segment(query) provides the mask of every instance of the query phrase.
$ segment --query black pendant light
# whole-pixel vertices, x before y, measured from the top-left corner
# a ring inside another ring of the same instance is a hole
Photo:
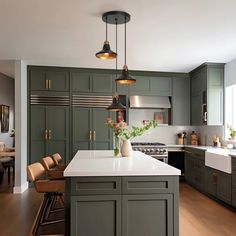
[[[116,86],[116,91],[113,96],[112,100],[112,104],[108,107],[107,106],[107,110],[114,111],[122,111],[126,109],[126,107],[120,103],[119,94],[118,96],[117,89],[117,83]],[[116,16],[115,20],[116,28],[116,54],[117,52],[117,29],[118,19]],[[117,56],[116,58],[116,79],[117,77]]]
[[[110,48],[110,45],[108,40],[107,39],[107,17],[105,17],[106,27],[106,39],[103,46],[103,49],[95,54],[97,58],[106,60],[107,59],[113,59],[117,57],[117,53],[113,52]]]
[[[123,67],[122,73],[115,81],[116,83],[121,84],[132,84],[136,82],[136,79],[132,78],[129,74],[128,67],[126,63],[126,23],[129,22],[130,18],[130,15],[127,13],[129,17],[128,18],[126,14],[124,17],[125,17],[124,21],[125,25],[125,40],[124,38],[125,44],[125,59],[124,57],[125,63]]]

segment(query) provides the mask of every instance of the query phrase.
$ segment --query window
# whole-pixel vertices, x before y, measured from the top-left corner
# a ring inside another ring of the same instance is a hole
[[[225,134],[225,138],[228,139],[230,138],[230,132],[227,126],[231,126],[236,129],[236,85],[232,85],[234,86],[226,87],[225,94],[225,121],[226,127]]]

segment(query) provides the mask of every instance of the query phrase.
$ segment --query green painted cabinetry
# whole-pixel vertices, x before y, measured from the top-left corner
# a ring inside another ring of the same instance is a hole
[[[223,102],[224,80],[224,64],[216,63],[205,63],[190,72],[191,82],[191,125],[202,125],[204,124],[209,125],[223,125]]]
[[[190,125],[190,79],[188,78],[173,78],[172,85],[173,83],[172,92],[172,99],[171,97],[172,105],[172,125]]]
[[[106,235],[109,236],[141,236],[145,235],[172,236],[179,236],[179,213],[178,209],[179,183],[178,176],[142,176],[116,177],[112,177],[76,177],[66,178],[66,213],[68,216],[66,223],[66,235],[81,236],[93,235],[102,236]]]
[[[73,155],[79,150],[108,150],[112,149],[113,145],[113,139],[112,130],[108,128],[105,124],[107,118],[113,116],[112,112],[109,111],[104,108],[89,108],[73,107],[72,113],[73,123],[72,131],[73,135]]]
[[[47,69],[49,70],[41,69],[31,69],[33,70],[29,70],[30,90],[33,91],[69,91],[69,72],[63,69]]]
[[[71,75],[71,82],[72,90],[73,92],[92,93],[102,93],[111,94],[113,91],[113,75],[108,73],[97,73],[78,71],[72,71],[70,77]]]
[[[35,105],[31,105],[30,134],[30,153],[29,162],[32,163],[36,162],[41,161],[41,159],[47,155],[51,155],[56,152],[60,153],[64,160],[67,162],[69,161],[69,106],[57,106]]]
[[[207,175],[206,182],[206,192],[211,195],[229,204],[231,204],[232,196],[231,175],[227,173],[215,169],[209,168],[211,167],[206,167],[206,177]]]
[[[136,83],[129,86],[129,93],[132,95],[147,95],[166,96],[171,96],[172,94],[172,78],[166,77],[159,77],[147,76],[135,75],[134,73],[133,77],[136,79]]]
[[[192,148],[185,148],[185,177],[186,181],[196,188],[201,191],[205,191],[205,151]]]
[[[232,204],[235,208],[236,206],[236,157],[234,157],[236,156],[232,157]]]

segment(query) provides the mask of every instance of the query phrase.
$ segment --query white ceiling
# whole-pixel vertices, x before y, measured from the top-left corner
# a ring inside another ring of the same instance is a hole
[[[89,1],[75,0],[0,0],[0,60],[11,60],[20,59],[25,60],[27,64],[99,68],[115,68],[115,61],[103,61],[96,58],[94,54],[101,49],[105,38],[105,25],[101,17],[103,12],[114,10],[123,10],[131,14],[131,20],[127,25],[127,63],[130,70],[168,71],[187,72],[204,62],[228,62],[236,58],[236,16],[235,12],[236,6],[236,0],[147,0],[143,1],[127,0],[95,0]],[[124,61],[123,49],[124,26],[120,25],[118,29],[118,67],[122,68]],[[111,42],[111,46],[115,51],[115,25],[108,25],[108,38]]]

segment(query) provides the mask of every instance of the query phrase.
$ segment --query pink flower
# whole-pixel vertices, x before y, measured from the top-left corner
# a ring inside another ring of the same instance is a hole
[[[118,116],[117,120],[118,122],[122,122],[123,121],[123,117],[122,116]]]
[[[126,122],[121,122],[121,127],[124,128],[128,125],[127,124]]]
[[[114,126],[115,129],[118,129],[119,127],[119,123],[115,123]]]

